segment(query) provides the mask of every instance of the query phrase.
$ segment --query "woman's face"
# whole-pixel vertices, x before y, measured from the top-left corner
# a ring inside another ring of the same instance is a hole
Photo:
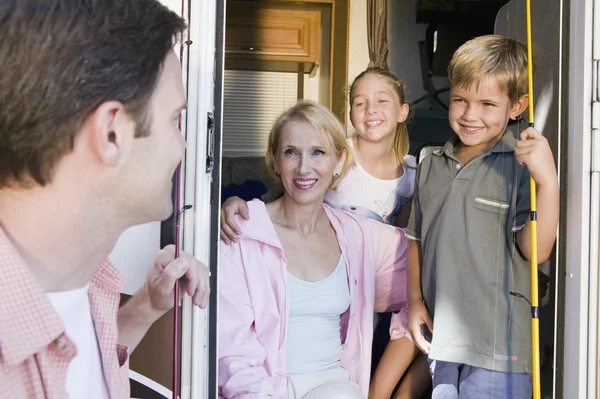
[[[343,159],[338,159],[335,153],[333,144],[323,142],[323,135],[318,132],[316,128],[307,122],[301,121],[290,121],[284,125],[280,133],[279,148],[273,159],[275,170],[280,175],[285,194],[300,204],[310,204],[322,201],[336,173],[340,173],[343,163]]]

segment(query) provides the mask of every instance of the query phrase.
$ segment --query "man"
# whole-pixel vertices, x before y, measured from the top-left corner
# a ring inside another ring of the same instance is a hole
[[[0,398],[129,398],[128,357],[152,323],[173,306],[173,286],[179,278],[196,305],[205,306],[208,296],[208,270],[188,254],[174,260],[174,247],[167,247],[158,254],[144,287],[118,312],[119,292],[124,280],[106,258],[122,232],[133,225],[167,218],[172,213],[171,177],[184,152],[185,144],[176,124],[185,102],[180,65],[172,49],[176,38],[185,28],[185,21],[154,0],[7,0],[0,3],[0,214],[0,390]]]

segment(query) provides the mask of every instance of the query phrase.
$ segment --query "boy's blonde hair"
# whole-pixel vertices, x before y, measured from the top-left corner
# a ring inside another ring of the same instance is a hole
[[[340,159],[345,156],[344,163],[338,177],[333,178],[332,182],[329,187],[329,189],[335,190],[341,180],[355,163],[354,156],[346,139],[345,129],[338,119],[325,107],[315,102],[306,100],[302,100],[281,114],[276,120],[269,134],[267,150],[265,161],[267,170],[272,177],[279,178],[275,173],[274,158],[279,149],[281,133],[283,129],[289,122],[296,121],[306,122],[315,128],[321,136],[322,142],[325,148],[330,151],[333,150],[337,158]]]
[[[389,70],[377,67],[371,67],[360,73],[354,80],[350,88],[349,101],[350,109],[351,111],[355,95],[355,87],[360,79],[368,75],[375,75],[385,79],[394,90],[398,97],[401,105],[407,104],[405,93],[405,83]],[[397,162],[401,165],[405,165],[404,157],[408,154],[410,145],[408,132],[406,124],[408,116],[405,121],[397,123],[393,147]]]
[[[469,40],[456,50],[448,66],[448,76],[451,86],[469,88],[474,84],[479,86],[484,79],[493,78],[497,83],[500,89],[507,94],[512,104],[516,103],[521,96],[528,93],[527,50],[526,45],[516,40],[500,35],[486,35]]]

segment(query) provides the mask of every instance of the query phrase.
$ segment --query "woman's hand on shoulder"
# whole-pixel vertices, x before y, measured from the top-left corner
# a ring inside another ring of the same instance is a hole
[[[247,220],[249,219],[248,207],[245,201],[238,197],[234,196],[227,199],[222,205],[220,218],[221,224],[220,235],[225,244],[229,244],[232,242],[237,242],[240,232],[239,227],[235,222],[234,217],[237,213],[243,218]]]

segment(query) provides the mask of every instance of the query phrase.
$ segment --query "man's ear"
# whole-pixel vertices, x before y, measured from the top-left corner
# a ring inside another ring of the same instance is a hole
[[[524,95],[520,96],[518,100],[513,104],[510,115],[510,119],[515,120],[518,116],[522,114],[528,106],[529,102],[529,98],[528,93]]]
[[[88,118],[85,124],[91,135],[91,140],[92,150],[101,162],[108,166],[117,166],[124,154],[130,146],[135,134],[135,121],[125,112],[123,104],[117,101],[108,101],[101,104]]]

